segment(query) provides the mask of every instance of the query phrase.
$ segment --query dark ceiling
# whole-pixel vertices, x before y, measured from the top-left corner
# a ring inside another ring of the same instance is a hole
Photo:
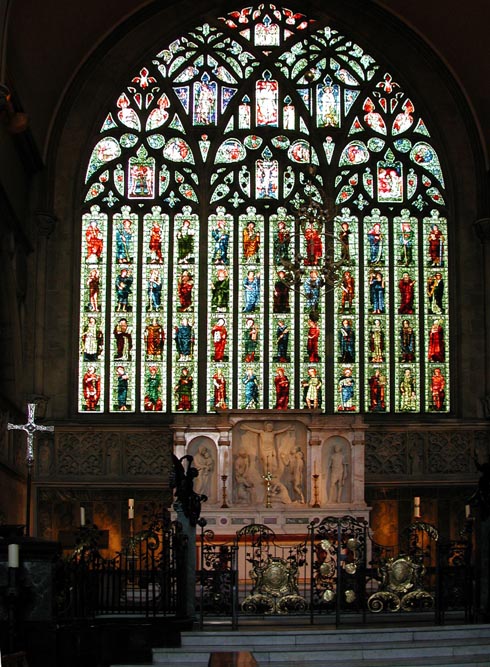
[[[12,0],[8,33],[6,64],[19,104],[29,115],[31,129],[41,154],[45,155],[50,129],[63,96],[80,67],[88,57],[118,25],[145,6],[174,5],[178,12],[179,2],[124,0],[73,0]],[[450,0],[363,0],[384,8],[407,24],[440,56],[461,86],[473,111],[487,156],[490,151],[490,53],[488,30],[490,25],[490,2],[486,0],[471,0],[467,4]],[[228,1],[224,3],[230,10],[241,4]]]

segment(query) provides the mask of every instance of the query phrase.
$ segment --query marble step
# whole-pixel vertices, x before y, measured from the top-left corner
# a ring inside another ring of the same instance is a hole
[[[307,630],[292,632],[268,630],[225,632],[221,631],[187,632],[182,634],[182,647],[177,649],[158,648],[153,650],[153,665],[165,664],[169,667],[207,667],[211,651],[251,650],[260,667],[268,666],[275,667],[372,667],[442,665],[453,667],[471,665],[490,665],[490,625],[474,626],[446,626],[442,628],[409,628],[331,631]]]

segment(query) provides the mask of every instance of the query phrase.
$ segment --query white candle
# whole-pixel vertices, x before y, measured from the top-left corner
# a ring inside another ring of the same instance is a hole
[[[128,510],[128,518],[131,519],[129,520],[134,519],[134,507],[129,507]]]
[[[465,514],[466,518],[469,518],[471,515],[471,508],[469,504],[466,504],[465,507]]]
[[[19,544],[8,544],[8,568],[19,568]]]
[[[314,474],[317,474],[317,470],[316,459],[314,462]]]
[[[128,508],[130,509],[134,509],[134,502],[135,504],[134,498],[129,498],[128,501]]]
[[[421,514],[420,513],[420,497],[414,497],[414,517],[416,518],[420,518]]]
[[[84,507],[80,507],[80,524],[81,526],[85,526],[85,509]]]

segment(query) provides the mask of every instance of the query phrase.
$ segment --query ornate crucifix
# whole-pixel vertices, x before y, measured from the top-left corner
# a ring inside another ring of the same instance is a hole
[[[27,423],[23,425],[19,425],[8,423],[7,430],[21,430],[25,431],[27,435],[26,452],[27,476],[26,512],[26,535],[29,536],[30,530],[30,515],[31,493],[32,469],[34,461],[34,436],[37,431],[46,432],[54,432],[54,426],[44,426],[35,424],[34,419],[36,407],[36,403],[30,403],[27,405],[28,411],[28,419]]]

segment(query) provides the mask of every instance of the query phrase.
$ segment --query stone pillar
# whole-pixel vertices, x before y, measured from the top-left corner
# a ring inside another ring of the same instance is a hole
[[[351,499],[354,504],[365,504],[365,448],[364,431],[355,431],[353,439],[351,449],[352,466],[351,481],[352,485],[351,494]]]
[[[48,240],[55,227],[56,219],[53,214],[41,211],[34,214],[38,232],[36,252],[36,265],[34,274],[36,297],[33,304],[34,312],[34,329],[32,354],[34,373],[32,386],[34,394],[42,396],[44,392],[45,339],[46,321],[46,295],[49,276],[47,267],[48,251]]]
[[[484,348],[485,380],[485,385],[482,389],[482,394],[481,398],[482,404],[483,414],[486,418],[490,418],[490,389],[489,385],[490,379],[490,308],[488,304],[488,298],[490,287],[490,217],[477,219],[474,224],[475,233],[482,243],[483,255],[483,275],[484,313],[483,313],[485,349]]]

